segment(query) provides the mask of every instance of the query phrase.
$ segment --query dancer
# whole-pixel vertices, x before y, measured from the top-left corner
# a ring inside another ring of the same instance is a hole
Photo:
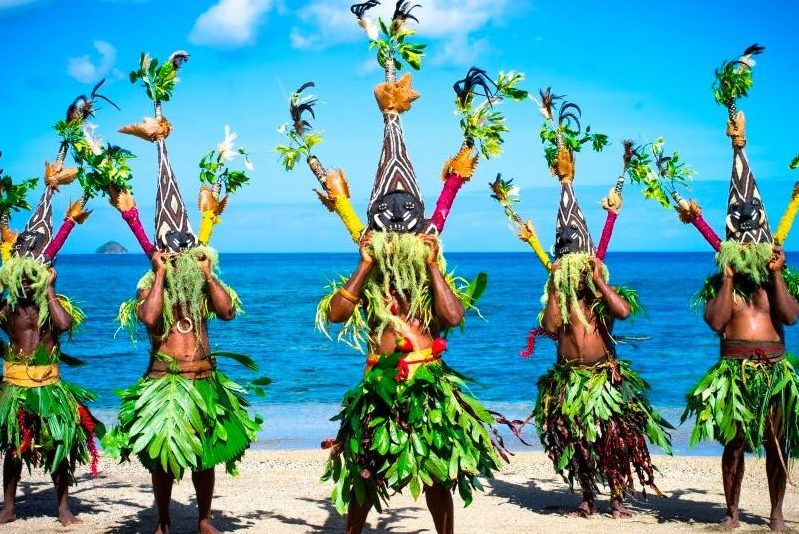
[[[466,311],[473,306],[485,287],[485,275],[480,275],[471,285],[447,272],[438,240],[459,189],[473,174],[479,157],[498,156],[506,129],[502,115],[493,108],[502,99],[523,100],[527,94],[517,87],[523,76],[512,72],[491,80],[482,69],[473,68],[455,85],[457,110],[462,118],[464,140],[458,154],[444,165],[444,186],[432,216],[427,220],[422,196],[405,144],[400,118],[419,96],[408,73],[397,79],[395,70],[404,63],[418,70],[423,46],[409,41],[414,32],[406,24],[415,18],[405,1],[398,2],[390,23],[381,22],[385,36],[377,35],[375,23],[365,15],[377,2],[353,5],[352,11],[378,51],[378,60],[385,69],[386,81],[375,88],[375,96],[384,121],[384,142],[368,210],[368,223],[363,225],[352,207],[343,170],[325,170],[311,151],[322,140],[307,120],[317,100],[303,92],[314,84],[305,84],[291,97],[291,123],[283,129],[290,142],[277,148],[287,169],[292,169],[300,157],[304,157],[325,191],[318,193],[324,205],[341,217],[353,240],[359,244],[360,259],[354,274],[335,283],[318,307],[317,326],[327,334],[329,323],[344,323],[339,338],[359,349],[366,342],[369,351],[363,380],[345,395],[338,417],[341,424],[337,437],[322,444],[331,453],[323,479],[335,482],[332,498],[339,513],[347,514],[346,533],[361,533],[372,507],[380,511],[392,493],[408,489],[415,500],[423,493],[438,533],[453,533],[454,526],[452,493],[457,489],[467,506],[472,500],[472,489],[482,489],[479,477],[490,477],[499,466],[499,456],[505,454],[490,427],[494,418],[468,391],[468,380],[443,363],[447,331],[462,324]]]
[[[602,263],[617,215],[622,203],[621,193],[625,177],[641,170],[641,155],[629,141],[625,142],[623,173],[603,203],[608,214],[599,249],[595,248],[574,191],[574,153],[589,143],[598,152],[608,143],[605,135],[580,131],[580,108],[547,90],[541,92],[540,110],[546,121],[542,130],[547,162],[561,186],[555,234],[554,264],[541,246],[531,222],[522,220],[513,207],[516,200],[512,183],[498,178],[491,186],[493,194],[519,229],[519,237],[530,244],[544,266],[550,270],[542,299],[544,309],[539,317],[539,325],[530,332],[527,349],[521,355],[531,356],[537,336],[546,335],[557,343],[557,363],[539,380],[536,406],[527,421],[508,422],[518,437],[526,423],[534,419],[538,427],[540,440],[557,471],[573,488],[576,479],[582,493],[582,501],[573,515],[587,517],[596,512],[596,496],[602,483],[608,484],[611,499],[610,508],[614,518],[630,517],[630,513],[623,503],[625,495],[634,489],[635,478],[645,487],[660,495],[654,479],[654,469],[645,439],[670,454],[669,424],[654,411],[647,398],[648,384],[631,369],[630,362],[617,359],[616,348],[618,338],[613,335],[613,323],[641,310],[637,295],[632,289],[610,287],[607,267]]]
[[[1,214],[3,263],[0,269],[0,283],[4,291],[0,309],[0,327],[8,335],[9,343],[3,346],[3,382],[0,388],[0,447],[5,455],[3,470],[4,506],[0,514],[0,524],[16,520],[15,497],[23,466],[40,467],[51,474],[56,490],[58,521],[65,526],[79,522],[71,510],[68,498],[68,486],[75,483],[76,466],[88,463],[92,474],[97,475],[98,454],[95,439],[104,436],[104,426],[88,411],[87,404],[96,398],[94,393],[61,379],[60,364],[79,365],[81,361],[60,352],[60,337],[65,333],[71,336],[84,320],[84,313],[65,296],[56,293],[56,270],[51,266],[75,224],[83,223],[90,214],[83,210],[83,199],[71,205],[58,232],[53,236],[52,219],[52,201],[59,189],[75,180],[80,170],[64,166],[70,143],[66,131],[79,131],[93,110],[92,105],[99,83],[91,97],[79,96],[69,107],[66,119],[59,122],[54,129],[63,137],[55,163],[45,163],[45,190],[23,231],[17,235],[8,228],[10,212],[30,208],[24,196],[35,185],[36,179],[13,186],[9,178],[3,177],[3,197]]]
[[[727,205],[726,240],[722,242],[716,236],[718,273],[708,279],[698,298],[698,304],[704,304],[705,321],[720,338],[720,358],[689,394],[683,420],[694,416],[696,424],[691,436],[692,446],[702,440],[717,440],[723,445],[722,474],[727,510],[721,526],[732,528],[739,527],[739,503],[746,451],[766,455],[766,469],[771,503],[770,528],[778,533],[788,530],[782,513],[787,476],[787,462],[799,455],[799,378],[790,358],[786,357],[784,326],[794,324],[799,317],[799,305],[796,300],[799,277],[785,266],[785,253],[781,247],[793,220],[791,201],[776,234],[772,236],[765,208],[745,151],[746,138],[744,113],[737,110],[736,101],[745,96],[752,83],[753,56],[760,54],[764,48],[753,44],[737,60],[726,62],[716,72],[715,94],[717,102],[728,110],[727,133],[732,142],[733,164]]]
[[[185,206],[167,155],[166,140],[172,128],[162,112],[162,101],[169,100],[175,85],[177,71],[189,57],[183,51],[175,53],[163,64],[143,53],[140,69],[130,74],[133,81],[141,81],[154,104],[155,117],[119,130],[156,143],[158,158],[155,241],[153,246],[140,226],[134,202],[126,183],[96,182],[97,189],[108,194],[136,235],[144,251],[151,257],[152,269],[139,281],[136,299],[122,305],[119,316],[122,324],[134,328],[136,318],[145,325],[150,342],[150,363],[144,376],[137,384],[121,393],[122,404],[118,423],[103,442],[107,451],[126,460],[134,453],[151,473],[158,516],[157,533],[169,533],[171,491],[175,480],[181,480],[186,470],[191,470],[198,504],[198,531],[205,534],[218,532],[211,522],[211,506],[215,481],[215,466],[223,463],[228,473],[235,473],[237,464],[256,437],[262,422],[261,417],[248,415],[247,388],[238,385],[217,369],[216,358],[230,356],[254,370],[256,364],[247,356],[212,351],[206,322],[212,317],[228,322],[235,317],[239,305],[236,293],[219,279],[217,252],[207,246],[214,224],[202,223],[201,240],[192,232]],[[228,200],[218,198],[223,183],[229,193],[248,182],[245,172],[228,170],[227,163],[234,156],[233,136],[228,129],[226,140],[213,152],[201,161],[201,181],[213,183],[212,189],[202,187],[206,208],[221,213]],[[255,387],[266,384],[266,378],[249,384]],[[218,218],[204,216],[203,220],[216,223]]]

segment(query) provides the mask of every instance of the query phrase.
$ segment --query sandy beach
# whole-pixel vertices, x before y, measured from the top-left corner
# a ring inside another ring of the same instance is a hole
[[[661,471],[660,488],[669,498],[650,497],[647,501],[629,503],[636,515],[631,519],[616,522],[607,514],[607,499],[600,500],[600,513],[589,520],[564,517],[578,499],[553,472],[543,453],[523,453],[516,455],[499,476],[469,508],[460,508],[456,499],[456,531],[460,533],[577,532],[611,532],[615,534],[649,532],[690,532],[716,530],[715,523],[723,514],[723,497],[719,477],[719,459],[712,457],[655,458]],[[214,512],[216,526],[227,532],[310,533],[342,532],[344,523],[327,500],[329,486],[317,483],[325,456],[324,451],[253,451],[245,458],[239,478],[218,474]],[[66,528],[59,525],[53,517],[54,492],[48,478],[39,473],[24,474],[20,487],[16,522],[0,527],[0,533],[68,532],[73,533],[127,533],[150,532],[154,521],[148,473],[136,464],[119,466],[104,460],[98,479],[92,479],[83,470],[79,474],[79,485],[73,489],[73,509],[84,522],[80,525]],[[391,533],[435,532],[422,500],[416,503],[408,496],[396,496],[382,515],[371,514],[368,532]],[[769,507],[763,460],[749,458],[742,496],[743,521],[742,532],[766,532]],[[189,479],[174,487],[173,524],[175,533],[196,532],[193,489]],[[799,496],[795,488],[789,488],[784,506],[790,527],[799,528]]]

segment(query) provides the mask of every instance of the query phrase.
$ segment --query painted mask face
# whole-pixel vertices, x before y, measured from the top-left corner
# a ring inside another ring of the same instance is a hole
[[[420,232],[424,223],[423,206],[416,197],[406,191],[394,191],[379,198],[373,203],[368,214],[369,218],[369,226],[370,230],[406,233],[411,232]]]
[[[577,252],[579,251],[580,238],[579,233],[576,228],[569,226],[563,226],[557,231],[554,249],[555,257],[558,258],[566,254]]]
[[[23,231],[17,238],[14,248],[15,253],[20,256],[31,255],[35,255],[36,251],[40,251],[44,249],[44,244],[45,236],[38,232]]]
[[[163,242],[162,244],[167,250],[176,252],[183,251],[196,246],[196,239],[194,235],[187,232],[176,231],[172,230],[163,235]]]
[[[738,201],[729,206],[727,218],[727,226],[729,234],[740,241],[743,235],[748,233],[755,234],[757,230],[764,226],[766,219],[762,204],[759,198],[756,197],[749,201]]]

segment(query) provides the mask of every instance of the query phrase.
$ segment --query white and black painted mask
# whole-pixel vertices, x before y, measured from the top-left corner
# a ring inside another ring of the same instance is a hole
[[[173,230],[167,232],[162,236],[160,245],[162,250],[173,252],[182,252],[197,245],[197,240],[193,233]]]
[[[369,226],[370,230],[406,233],[420,233],[425,225],[424,212],[424,207],[417,197],[406,191],[399,190],[388,193],[379,197],[372,203],[368,214],[369,220]]]
[[[730,205],[728,209],[727,221],[727,226],[728,232],[735,240],[743,242],[746,234],[757,234],[760,229],[767,223],[766,216],[761,200],[756,197],[748,201],[738,201]]]

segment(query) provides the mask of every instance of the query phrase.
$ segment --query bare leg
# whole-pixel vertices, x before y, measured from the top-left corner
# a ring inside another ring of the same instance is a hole
[[[724,519],[721,523],[722,527],[731,529],[739,527],[739,501],[742,481],[745,469],[744,458],[744,454],[745,444],[743,436],[739,435],[724,447],[722,459],[722,472],[725,497],[727,508],[727,513]]]
[[[372,507],[372,502],[367,502],[362,505],[358,504],[357,499],[353,493],[351,497],[347,515],[345,534],[360,534],[366,522],[367,517]]]
[[[215,479],[215,470],[212,468],[207,470],[195,471],[191,475],[197,498],[199,515],[198,530],[199,534],[218,534],[220,531],[215,528],[211,523],[211,505],[214,491]]]
[[[442,486],[438,485],[426,486],[424,491],[427,505],[432,515],[435,527],[438,534],[454,534],[454,512],[453,501],[451,492]]]
[[[620,495],[612,497],[610,505],[612,516],[615,519],[623,519],[631,517],[632,513],[624,506],[623,501],[623,496]]]
[[[785,495],[787,475],[781,459],[780,454],[784,454],[780,440],[781,417],[777,414],[772,416],[767,427],[765,436],[766,466],[771,504],[770,529],[776,532],[786,532],[788,528],[784,520],[783,511],[783,500]],[[776,430],[777,434],[772,433],[772,429]]]
[[[81,522],[74,516],[70,508],[68,500],[69,497],[68,492],[70,477],[68,464],[65,460],[58,469],[52,476],[53,483],[56,489],[58,512],[58,519],[64,527]]]
[[[11,451],[6,451],[3,469],[4,503],[4,507],[0,513],[0,524],[4,524],[16,520],[15,509],[15,496],[17,487],[21,477],[22,465],[22,461],[12,455]]]
[[[578,464],[580,471],[578,477],[582,492],[582,501],[576,509],[570,513],[570,517],[587,518],[596,512],[595,497],[591,481],[588,475],[588,467],[584,460],[578,460]]]
[[[152,481],[155,500],[158,511],[158,523],[153,534],[168,534],[171,528],[170,511],[170,505],[172,489],[174,481],[174,476],[170,473],[165,472],[158,467],[151,474]]]

